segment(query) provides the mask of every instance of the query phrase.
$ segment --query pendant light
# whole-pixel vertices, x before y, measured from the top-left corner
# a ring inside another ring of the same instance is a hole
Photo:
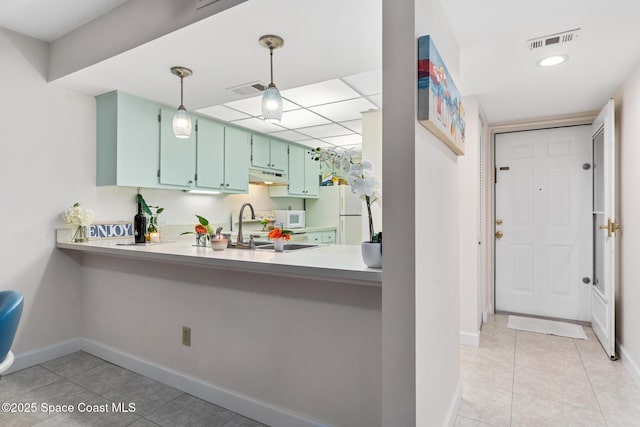
[[[193,73],[191,69],[179,66],[175,66],[171,68],[171,73],[179,77],[180,77],[180,104],[173,118],[173,127],[174,135],[178,138],[190,138],[192,127],[191,119],[183,103],[183,79],[192,75]]]
[[[265,35],[259,38],[259,44],[264,47],[269,49],[270,53],[270,74],[271,80],[263,95],[262,102],[262,114],[265,121],[274,123],[280,121],[282,117],[283,103],[280,93],[273,81],[273,50],[282,47],[285,41],[280,37],[276,35]]]

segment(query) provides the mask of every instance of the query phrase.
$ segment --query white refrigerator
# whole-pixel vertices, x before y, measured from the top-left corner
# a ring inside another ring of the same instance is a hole
[[[352,193],[350,186],[343,185],[339,186],[324,186],[319,188],[319,199],[306,199],[306,227],[336,227],[337,231],[336,240],[338,244],[360,245],[362,241],[362,216],[363,202]]]

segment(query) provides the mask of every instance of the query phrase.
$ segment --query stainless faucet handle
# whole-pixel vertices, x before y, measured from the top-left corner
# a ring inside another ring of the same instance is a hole
[[[254,238],[260,237],[260,235],[251,234],[250,237],[249,243],[249,247],[252,249],[255,249],[256,247]]]

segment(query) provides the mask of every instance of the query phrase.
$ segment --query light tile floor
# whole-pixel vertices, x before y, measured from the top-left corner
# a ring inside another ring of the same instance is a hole
[[[35,411],[15,413],[0,411],[0,426],[6,427],[45,426],[129,426],[136,427],[159,426],[268,427],[262,424],[130,371],[83,352],[78,352],[33,367],[4,376],[0,380],[0,403],[9,402],[15,404],[12,409],[21,409],[17,404],[35,403]],[[78,408],[89,406],[99,408],[107,407],[111,410],[113,403],[135,404],[135,412],[79,413]],[[49,405],[73,405],[75,412],[42,412],[42,403]]]
[[[640,390],[620,361],[610,361],[599,344],[591,328],[583,327],[589,340],[581,340],[513,330],[506,327],[508,315],[495,315],[482,327],[479,348],[460,346],[462,390],[462,398],[455,427],[488,426],[530,426],[534,427],[589,426],[629,427],[640,426]]]

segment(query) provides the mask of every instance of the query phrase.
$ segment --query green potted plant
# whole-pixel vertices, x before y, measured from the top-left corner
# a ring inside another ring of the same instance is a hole
[[[154,243],[160,242],[160,232],[158,224],[158,217],[164,210],[164,208],[157,206],[152,206],[147,204],[143,196],[138,192],[137,197],[138,202],[142,204],[142,209],[149,218],[147,230],[147,241]]]

